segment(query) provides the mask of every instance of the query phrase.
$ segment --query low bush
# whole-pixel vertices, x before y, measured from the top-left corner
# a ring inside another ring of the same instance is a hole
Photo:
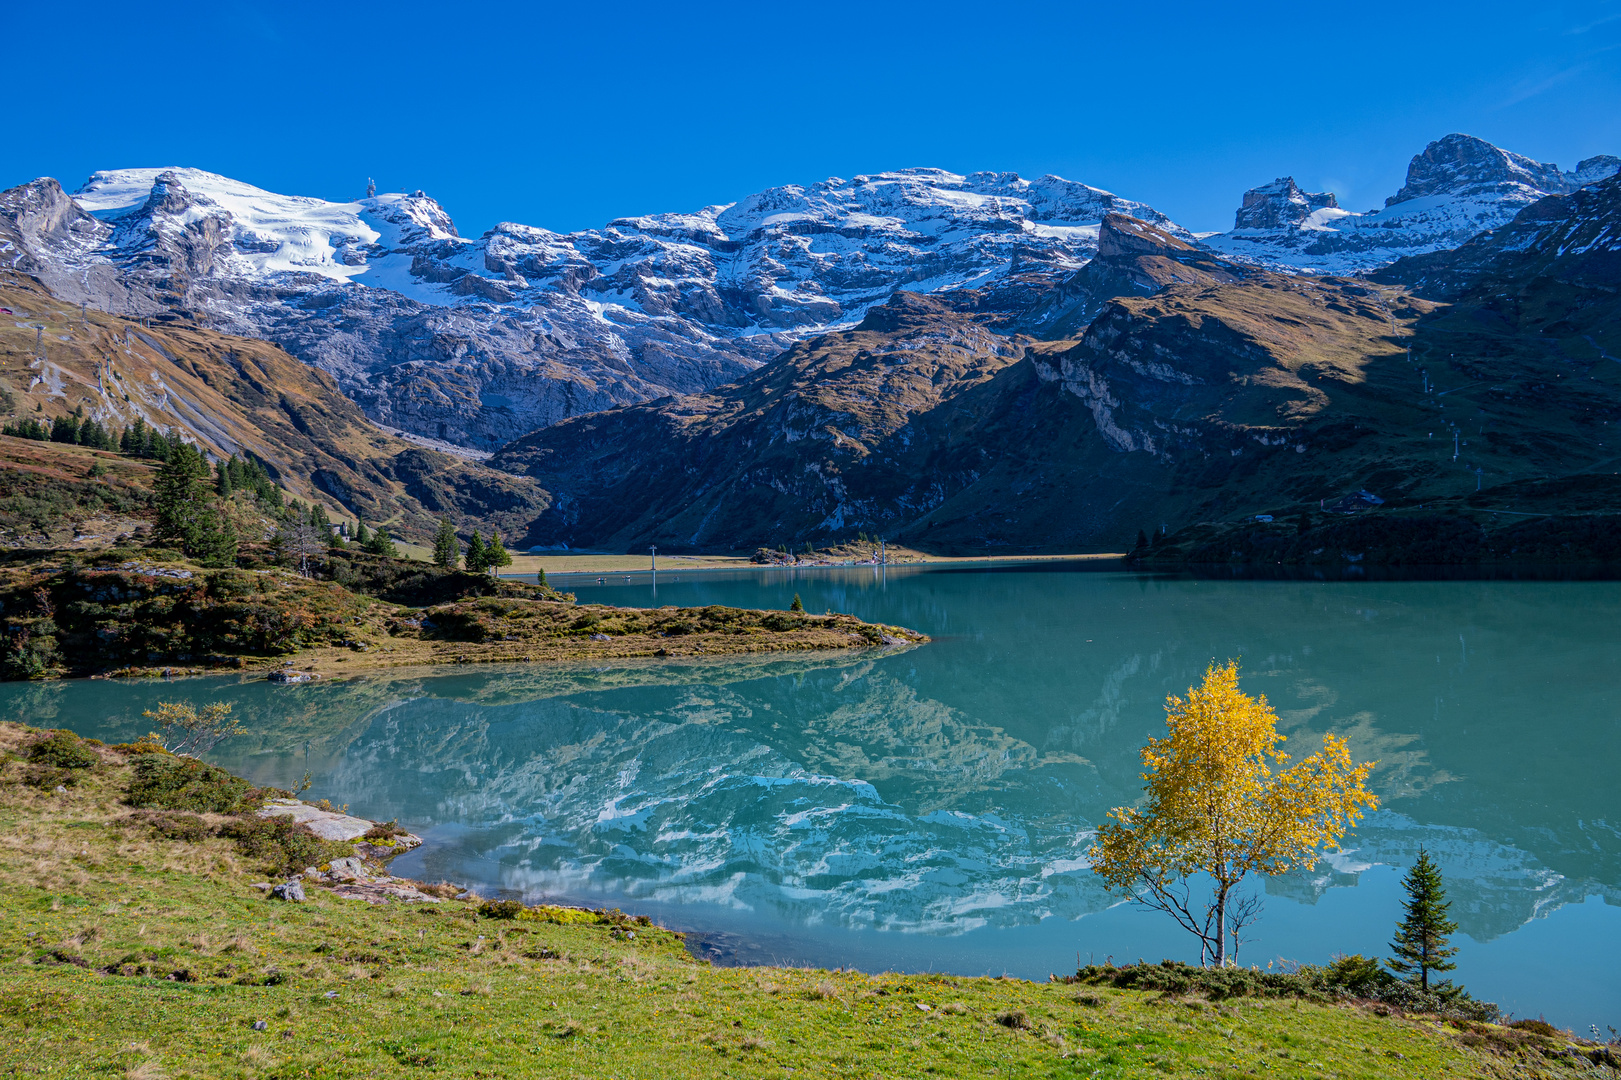
[[[350,845],[321,839],[306,825],[295,822],[285,814],[265,818],[245,814],[221,827],[220,834],[234,840],[241,851],[248,857],[262,861],[274,872],[288,874],[352,855],[354,850]]]
[[[131,759],[134,775],[127,793],[127,802],[134,807],[230,814],[253,808],[263,798],[263,793],[248,782],[223,770],[192,758],[166,754],[142,754]]]
[[[52,730],[28,748],[27,757],[30,762],[60,769],[74,770],[91,768],[99,762],[99,758],[91,746],[73,732],[65,730]]]
[[[487,918],[502,919],[515,919],[526,909],[521,902],[513,900],[486,900],[478,909],[480,914]]]
[[[217,830],[195,814],[184,813],[144,812],[131,817],[131,822],[145,825],[164,838],[191,843],[196,843],[217,834]]]
[[[1295,998],[1323,1002],[1348,999],[1375,1001],[1405,1011],[1493,1023],[1501,1016],[1496,1004],[1475,1000],[1460,987],[1445,983],[1424,990],[1389,973],[1372,958],[1354,955],[1339,957],[1327,966],[1304,965],[1297,972],[1272,972],[1249,968],[1202,968],[1168,960],[1156,965],[1085,966],[1065,982],[1141,990],[1157,990],[1170,995],[1198,995],[1214,1000],[1248,997]]]

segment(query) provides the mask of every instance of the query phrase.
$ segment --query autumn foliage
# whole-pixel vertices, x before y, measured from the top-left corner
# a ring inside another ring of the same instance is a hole
[[[1233,890],[1251,873],[1271,875],[1314,865],[1322,849],[1333,847],[1377,800],[1364,786],[1372,764],[1353,765],[1346,741],[1326,734],[1321,751],[1296,762],[1278,748],[1285,738],[1276,731],[1277,715],[1263,696],[1251,697],[1240,689],[1237,663],[1209,666],[1202,684],[1167,700],[1167,737],[1150,740],[1143,750],[1145,798],[1140,806],[1113,809],[1090,851],[1094,869],[1110,886],[1170,915],[1201,940],[1202,958],[1219,966],[1229,962],[1228,941],[1236,948],[1242,927],[1258,915],[1258,900],[1238,897]],[[1193,881],[1204,874],[1211,880],[1208,900],[1196,899]]]

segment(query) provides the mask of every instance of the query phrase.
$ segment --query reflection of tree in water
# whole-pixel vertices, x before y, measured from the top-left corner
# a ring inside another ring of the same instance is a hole
[[[1183,692],[1211,658],[1243,657],[1247,687],[1270,695],[1299,753],[1330,729],[1349,738],[1355,756],[1382,762],[1374,780],[1388,811],[1364,823],[1345,851],[1314,872],[1271,882],[1272,891],[1309,902],[1376,862],[1406,867],[1420,839],[1441,857],[1460,921],[1471,936],[1488,938],[1560,903],[1621,886],[1621,804],[1612,778],[1621,740],[1606,687],[1616,684],[1621,593],[1612,586],[1461,582],[1381,584],[1229,583],[1046,574],[918,574],[881,592],[864,583],[829,603],[936,633],[937,643],[901,654],[746,659],[727,664],[435,669],[283,689],[235,680],[0,685],[0,716],[125,740],[146,730],[140,711],[162,700],[230,700],[258,734],[226,748],[222,761],[263,783],[292,784],[303,771],[305,745],[322,794],[377,816],[464,823],[500,864],[489,877],[537,889],[743,899],[795,919],[948,929],[1096,910],[1104,901],[1079,859],[1082,830],[1141,792],[1139,746],[1162,729],[1164,695]],[[713,602],[758,602],[717,592]]]

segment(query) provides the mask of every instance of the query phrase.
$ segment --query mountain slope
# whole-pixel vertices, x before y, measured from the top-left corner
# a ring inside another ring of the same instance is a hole
[[[505,222],[477,239],[462,238],[443,209],[421,192],[336,202],[278,195],[194,169],[136,169],[97,173],[71,197],[46,178],[0,195],[0,258],[42,279],[64,299],[130,315],[178,311],[214,329],[271,340],[332,375],[371,417],[414,433],[486,448],[565,417],[671,394],[695,392],[731,380],[828,326],[851,325],[900,287],[926,291],[991,285],[1009,278],[1054,285],[1088,261],[1104,214],[1125,211],[1177,233],[1182,231],[1151,208],[1064,179],[918,169],[770,189],[729,205],[616,220],[603,229],[566,234]]]
[[[37,280],[11,271],[0,273],[0,352],[0,411],[46,421],[79,408],[106,427],[123,430],[139,418],[154,426],[179,429],[214,456],[251,453],[265,465],[279,485],[303,499],[323,502],[347,519],[359,515],[371,524],[390,523],[396,535],[430,535],[438,517],[447,515],[464,528],[497,526],[510,537],[546,505],[546,496],[531,483],[457,457],[412,445],[377,428],[341,393],[332,378],[301,363],[272,345],[181,324],[155,325],[71,306],[53,297]]]
[[[1505,225],[1523,208],[1550,194],[1563,194],[1613,175],[1621,168],[1621,158],[1605,155],[1585,159],[1571,172],[1499,148],[1474,136],[1452,134],[1431,143],[1410,161],[1404,186],[1380,209],[1358,214],[1341,209],[1332,193],[1304,193],[1289,176],[1246,192],[1232,231],[1203,238],[1204,243],[1227,257],[1271,267],[1343,274],[1376,268],[1402,256],[1454,248],[1478,234]]]
[[[537,542],[614,547],[736,548],[840,539],[862,529],[932,551],[1121,549],[1143,528],[1312,511],[1366,489],[1389,511],[1436,504],[1510,510],[1518,499],[1561,512],[1595,496],[1590,480],[1549,489],[1549,478],[1606,475],[1621,453],[1604,445],[1606,425],[1621,420],[1621,365],[1598,362],[1615,301],[1544,276],[1524,284],[1523,299],[1483,297],[1474,305],[1436,303],[1392,284],[1281,274],[1208,260],[1180,281],[1189,264],[1207,257],[1139,222],[1110,217],[1106,250],[1082,274],[1154,287],[1144,268],[1166,271],[1156,292],[1107,301],[1078,341],[1009,340],[987,332],[982,316],[952,306],[963,294],[898,297],[854,330],[813,339],[739,383],[703,395],[615,410],[538,432],[505,448],[491,463],[531,475],[558,497],[530,534]],[[1617,180],[1553,202],[1572,211],[1562,218],[1542,203],[1520,220],[1561,220],[1539,233],[1552,248],[1591,236],[1586,266],[1616,249],[1605,222]]]

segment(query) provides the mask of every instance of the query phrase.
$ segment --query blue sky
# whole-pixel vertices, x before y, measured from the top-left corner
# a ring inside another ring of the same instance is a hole
[[[289,194],[356,198],[371,175],[384,191],[425,189],[447,207],[465,236],[507,219],[564,230],[600,225],[617,216],[724,203],[764,187],[915,165],[1062,175],[1148,202],[1192,229],[1228,229],[1243,189],[1289,173],[1310,190],[1333,189],[1350,210],[1376,207],[1400,185],[1407,160],[1430,140],[1457,129],[1566,168],[1595,153],[1621,153],[1621,0],[1556,3],[1055,3],[543,3],[515,4],[175,3],[155,6],[87,0],[68,6],[7,4],[9,109],[0,118],[0,187],[51,174],[72,190],[97,168],[191,164]]]

